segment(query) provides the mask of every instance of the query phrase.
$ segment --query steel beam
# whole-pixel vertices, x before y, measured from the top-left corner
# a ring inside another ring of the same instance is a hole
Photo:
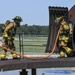
[[[9,60],[0,60],[0,70],[3,71],[15,70],[24,69],[33,69],[32,71],[34,72],[34,69],[40,68],[54,68],[67,67],[75,67],[75,57],[70,57],[72,58],[50,58],[39,60],[34,60],[23,58],[24,59],[19,59],[15,60],[17,59]]]
[[[36,69],[31,69],[31,75],[36,75]]]
[[[28,71],[27,73],[26,69],[22,69],[22,72],[21,70],[20,75],[28,75]]]

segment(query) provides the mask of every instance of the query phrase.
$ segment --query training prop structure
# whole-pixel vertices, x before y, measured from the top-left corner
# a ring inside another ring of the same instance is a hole
[[[57,25],[55,22],[56,17],[64,16],[67,23],[70,25],[72,25],[73,29],[71,30],[73,30],[71,34],[70,35],[69,46],[74,49],[72,50],[75,50],[75,19],[74,21],[75,17],[75,13],[74,15],[75,11],[75,4],[69,11],[67,7],[53,7],[49,6],[49,30],[47,43],[45,52],[48,53],[46,52],[51,52],[53,48],[55,41],[57,33],[60,27],[60,25]],[[58,51],[58,41],[57,43],[57,47],[56,45],[55,53],[59,52]],[[70,26],[70,27],[71,27],[72,26]]]

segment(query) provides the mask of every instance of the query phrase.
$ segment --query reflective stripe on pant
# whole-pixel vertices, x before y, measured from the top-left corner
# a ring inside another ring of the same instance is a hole
[[[65,50],[67,54],[70,54],[71,50],[72,49],[68,47],[64,47]]]
[[[60,51],[60,57],[65,57],[65,52],[64,51]]]

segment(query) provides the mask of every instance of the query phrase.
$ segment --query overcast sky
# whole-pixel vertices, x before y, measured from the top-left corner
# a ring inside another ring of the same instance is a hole
[[[68,7],[69,9],[75,4],[75,0],[0,0],[0,23],[6,23],[4,22],[8,19],[12,21],[12,20],[15,16],[19,16],[18,15],[22,17],[23,21],[21,24],[26,24],[31,25],[35,24],[36,25],[48,25],[49,23],[49,14],[48,7],[51,6],[55,6]]]

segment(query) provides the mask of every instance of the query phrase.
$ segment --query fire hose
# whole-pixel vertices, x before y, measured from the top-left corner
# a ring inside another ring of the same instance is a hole
[[[34,60],[38,60],[45,59],[49,57],[54,53],[58,39],[60,32],[62,24],[61,24],[57,34],[56,37],[54,45],[52,50],[51,53],[50,52],[47,56],[37,57],[25,56],[27,55],[20,54],[15,51],[14,51],[2,46],[0,46],[0,48],[2,48],[6,50],[19,56],[24,58],[28,58]]]

